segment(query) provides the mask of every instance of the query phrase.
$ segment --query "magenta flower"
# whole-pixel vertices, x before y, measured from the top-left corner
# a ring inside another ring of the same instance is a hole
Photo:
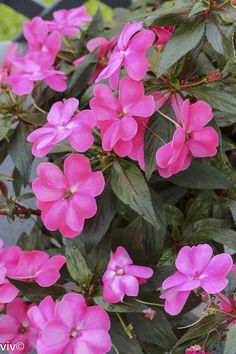
[[[111,348],[111,340],[108,331],[110,327],[110,321],[108,316],[104,309],[99,306],[87,306],[85,301],[82,295],[69,293],[65,295],[62,300],[56,303],[54,309],[51,303],[40,304],[37,311],[36,305],[29,310],[29,317],[37,324],[39,320],[40,325],[39,328],[41,333],[38,338],[36,347],[38,354],[62,354],[66,353],[75,354],[79,353],[94,354],[104,354],[109,352]],[[46,322],[42,322],[45,320],[45,315],[48,311],[48,306],[51,314]]]
[[[7,78],[12,74],[18,70],[14,67],[14,65],[10,62],[9,58],[16,52],[17,48],[17,44],[15,43],[13,43],[8,49],[4,55],[3,58],[3,63],[1,68],[0,66],[0,94],[1,92],[1,86],[7,84]]]
[[[154,100],[152,96],[145,96],[143,84],[125,76],[120,82],[119,91],[119,97],[117,100],[112,91],[108,86],[101,84],[97,85],[94,90],[94,98],[90,100],[90,107],[97,119],[97,125],[101,128],[102,144],[104,150],[107,151],[114,149],[117,155],[124,157],[131,153],[133,146],[132,140],[137,133],[138,127],[135,117],[137,116],[146,118],[151,116],[154,112]]]
[[[193,157],[209,157],[214,156],[217,152],[217,147],[219,144],[219,137],[216,131],[213,127],[204,127],[213,117],[212,110],[209,104],[208,104],[203,101],[199,101],[191,105],[190,104],[189,100],[185,100],[180,107],[175,109],[177,121],[177,128],[173,136],[172,141],[162,146],[156,153],[156,159],[158,171],[160,175],[166,178],[170,177],[170,176],[186,169],[190,166]]]
[[[141,22],[135,23],[127,23],[124,28],[120,35],[117,45],[113,53],[110,57],[107,67],[102,71],[96,81],[97,82],[109,78],[109,83],[112,88],[115,89],[118,87],[119,78],[122,65],[124,65],[128,73],[129,77],[135,80],[139,81],[143,79],[148,69],[148,59],[146,58],[146,54],[147,50],[151,47],[154,41],[155,37],[153,31],[149,30],[144,30],[138,33],[137,32],[141,30],[143,26]]]
[[[85,110],[75,114],[76,110],[78,107],[79,102],[76,98],[71,98],[64,101],[55,103],[50,110],[47,119],[48,123],[41,128],[37,129],[30,134],[27,140],[33,143],[32,150],[32,155],[39,157],[46,156],[56,144],[65,139],[67,139],[75,150],[81,152],[85,152],[90,148],[94,141],[92,133],[92,128],[94,128],[96,123],[96,119],[90,110]]]
[[[3,248],[3,242],[0,238],[0,304],[5,304],[10,302],[15,299],[15,297],[19,294],[19,290],[6,279],[7,273],[7,267],[14,262],[15,259],[18,259],[18,247],[9,247],[10,252],[9,256],[10,257],[6,256],[6,252]]]
[[[88,21],[89,23],[92,19],[91,16],[88,14],[85,6],[79,6],[81,7],[73,8],[69,10],[62,9],[54,12],[53,15],[53,20],[51,21],[46,21],[47,25],[48,25],[49,31],[57,31],[63,35],[75,35],[81,32],[80,31],[78,27],[84,26]]]
[[[148,124],[149,119],[145,119],[145,120],[139,117],[136,117],[135,119],[137,123],[138,127],[138,128],[137,132],[135,136],[132,140],[132,149],[128,156],[131,159],[138,162],[140,168],[144,171],[145,169],[144,150],[144,141],[145,131],[146,127]]]
[[[21,251],[19,258],[17,263],[12,266],[8,265],[7,273],[8,277],[14,279],[24,281],[34,281],[42,287],[47,287],[53,285],[60,277],[59,271],[66,262],[66,258],[60,255],[49,258],[49,255],[45,252],[35,250],[31,251]]]
[[[91,53],[97,49],[99,48],[98,53],[98,63],[88,83],[90,84],[94,82],[102,70],[106,67],[109,56],[110,57],[112,50],[117,42],[117,36],[112,38],[110,39],[112,40],[108,40],[105,38],[101,37],[97,37],[88,41],[87,46],[88,51]],[[76,66],[81,64],[85,58],[89,55],[84,55],[73,62]]]
[[[186,246],[181,249],[177,257],[176,264],[177,271],[163,282],[162,287],[166,292],[159,297],[165,300],[165,311],[171,315],[176,315],[181,312],[192,290],[196,289],[200,287],[209,294],[215,294],[223,290],[226,286],[228,282],[226,278],[227,275],[231,270],[233,262],[231,256],[225,253],[220,254],[212,257],[213,252],[211,247],[207,244],[203,244],[191,247]]]
[[[38,206],[42,211],[42,220],[46,228],[52,231],[59,229],[63,236],[68,237],[74,237],[80,234],[83,229],[85,219],[89,219],[96,214],[97,208],[95,197],[102,193],[105,185],[104,178],[101,172],[93,172],[91,168],[89,158],[78,154],[72,154],[64,160],[64,175],[56,165],[46,162],[39,165],[37,169],[38,177],[32,182],[32,187],[37,199]]]
[[[190,348],[186,349],[185,354],[210,354],[209,352],[205,352],[205,350],[199,345],[196,345],[192,346]]]
[[[139,285],[145,283],[153,274],[153,270],[149,267],[133,265],[133,262],[125,248],[119,246],[111,257],[106,271],[103,276],[102,280],[103,284],[103,296],[105,300],[111,303],[117,303],[124,300],[123,299],[125,295],[130,296],[137,296],[139,291]]]
[[[60,92],[65,91],[67,86],[65,80],[66,80],[66,76],[64,72],[54,69],[48,61],[48,59],[43,54],[37,53],[30,53],[23,57],[12,57],[9,59],[13,65],[19,69],[20,71],[9,76],[6,82],[12,86],[12,92],[17,95],[21,95],[30,94],[33,90],[34,82],[39,81],[44,81],[48,86],[56,91]]]
[[[30,353],[34,346],[37,334],[36,330],[32,327],[29,319],[27,315],[27,311],[31,307],[25,303],[21,298],[17,298],[7,305],[7,309],[6,314],[0,317],[0,343],[10,343],[12,349],[8,351],[11,354]],[[16,344],[22,343],[21,347]]]
[[[156,27],[151,27],[152,31],[153,30],[157,37],[157,41],[156,44],[159,45],[165,45],[169,40],[172,36],[175,30],[175,26],[154,26]]]
[[[59,32],[54,32],[48,35],[48,26],[45,21],[43,21],[40,17],[36,17],[29,21],[24,22],[24,35],[27,41],[30,53],[41,55],[42,54],[45,64],[49,66],[53,65],[55,61],[58,52],[59,52],[61,45],[61,40]]]

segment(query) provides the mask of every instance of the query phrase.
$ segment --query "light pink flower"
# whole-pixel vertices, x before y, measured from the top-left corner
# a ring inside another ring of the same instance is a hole
[[[91,16],[88,14],[85,6],[80,6],[80,7],[69,9],[71,10],[66,10],[64,9],[58,10],[53,13],[53,20],[51,21],[46,21],[47,24],[49,28],[49,31],[57,31],[63,35],[75,35],[81,32],[80,31],[78,27],[84,26],[88,21],[89,23],[92,19]]]
[[[149,267],[133,265],[133,262],[125,248],[119,246],[111,257],[106,271],[103,276],[102,280],[103,284],[103,296],[105,300],[111,303],[117,303],[124,300],[123,299],[125,295],[130,296],[137,296],[139,291],[139,285],[145,283],[153,274],[153,270]]]
[[[12,266],[8,265],[7,274],[9,278],[24,281],[34,281],[42,287],[48,287],[54,284],[60,277],[59,271],[66,262],[66,258],[60,255],[51,257],[45,252],[35,250],[31,251],[21,251],[20,256],[17,263]]]
[[[17,44],[15,43],[13,43],[8,49],[4,55],[3,58],[3,63],[1,68],[0,66],[0,94],[1,92],[1,85],[6,85],[7,83],[7,78],[12,74],[18,70],[14,67],[14,65],[10,62],[9,58],[16,52],[17,48]]]
[[[146,56],[146,52],[152,45],[154,41],[155,37],[154,32],[150,30],[143,30],[139,32],[143,27],[143,25],[140,21],[136,23],[127,23],[120,35],[117,45],[110,57],[107,67],[102,71],[96,81],[97,82],[109,78],[109,85],[115,90],[118,86],[120,71],[123,64],[128,72],[129,77],[135,80],[139,81],[143,79],[148,69],[148,60]]]
[[[94,38],[89,41],[88,42],[86,47],[90,53],[94,52],[95,50],[99,48],[98,53],[98,63],[88,83],[90,84],[94,82],[102,70],[106,67],[109,56],[110,57],[112,50],[117,42],[118,38],[117,36],[107,40],[108,39],[102,37],[98,37]],[[74,65],[79,65],[86,59],[88,55],[85,55],[81,57],[74,61]]]
[[[156,44],[159,45],[165,45],[169,40],[172,36],[175,30],[175,26],[157,26],[155,27],[151,27],[152,31],[153,30],[157,37],[157,41]]]
[[[215,294],[223,290],[226,286],[228,282],[226,278],[232,267],[233,262],[231,256],[225,253],[220,254],[212,257],[213,253],[212,248],[207,244],[203,244],[191,247],[186,246],[181,249],[176,260],[176,264],[177,272],[170,276],[163,282],[162,287],[166,292],[160,296],[165,300],[165,311],[171,315],[176,315],[181,312],[192,290],[196,289],[200,287],[209,294]]]
[[[11,354],[30,353],[33,348],[33,343],[35,343],[36,335],[37,332],[32,327],[27,314],[29,307],[22,299],[18,298],[7,305],[7,309],[6,314],[0,317],[0,343],[10,343],[12,349],[8,351]],[[17,349],[17,343],[23,343],[22,348]]]
[[[191,348],[186,349],[185,354],[210,354],[209,352],[205,352],[203,348],[202,347],[198,345],[194,345],[194,346],[189,347]]]
[[[8,266],[14,264],[13,259],[17,260],[18,258],[18,248],[13,246],[14,247],[9,247],[10,252],[9,257],[7,256],[6,258],[6,248],[4,251],[3,246],[3,242],[0,238],[0,302],[1,304],[5,304],[10,302],[15,299],[15,297],[19,294],[19,290],[6,279]]]
[[[92,128],[94,128],[96,124],[96,119],[90,110],[85,110],[75,114],[79,104],[78,100],[73,97],[62,102],[55,103],[51,108],[47,117],[48,123],[41,128],[37,129],[30,134],[27,139],[29,142],[33,143],[32,150],[32,155],[39,157],[46,156],[56,144],[65,139],[67,139],[75,150],[81,152],[85,152],[90,148],[94,141],[92,133]]]
[[[190,165],[193,157],[209,157],[214,156],[217,152],[217,147],[219,144],[219,137],[215,129],[209,126],[205,128],[205,126],[213,117],[212,110],[209,104],[208,104],[203,101],[198,101],[191,105],[187,98],[176,111],[176,115],[178,126],[173,136],[172,141],[162,146],[156,153],[156,159],[158,171],[160,175],[167,178],[174,174],[187,169]]]
[[[48,309],[44,310],[44,308],[47,304],[43,306],[37,311],[35,306],[29,310],[29,315],[33,322],[41,321],[41,333],[38,338],[36,347],[38,354],[65,354],[63,353],[74,354],[80,353],[87,354],[104,354],[109,352],[111,348],[111,340],[108,333],[110,326],[110,321],[108,316],[104,309],[99,306],[87,306],[85,301],[82,295],[69,293],[65,295],[62,300],[56,303],[54,308],[50,305],[51,316],[44,323],[45,315],[41,312],[47,313]]]
[[[41,17],[36,17],[29,21],[24,22],[24,35],[27,41],[30,53],[41,55],[42,54],[45,65],[50,66],[54,64],[58,51],[59,52],[61,45],[61,40],[59,32],[54,32],[48,35],[48,26],[45,21],[43,21]]]
[[[100,129],[101,127],[102,145],[104,150],[107,151],[114,149],[117,155],[124,157],[131,153],[133,146],[132,140],[137,133],[138,125],[134,117],[138,116],[146,118],[151,116],[154,111],[154,100],[152,96],[145,96],[143,84],[125,76],[120,82],[119,91],[119,97],[117,100],[112,91],[108,86],[101,84],[97,85],[94,90],[94,98],[90,100],[90,106],[97,119],[97,124]]]
[[[18,95],[22,95],[29,94],[33,91],[34,83],[38,81],[43,81],[51,88],[56,91],[60,92],[65,91],[67,86],[65,80],[66,80],[66,76],[64,72],[54,69],[44,55],[39,53],[30,53],[23,57],[11,57],[10,60],[13,65],[22,71],[18,72],[9,76],[6,82],[12,86],[12,92]]]
[[[70,237],[74,237],[80,234],[83,229],[85,219],[89,219],[96,214],[97,208],[95,197],[99,195],[103,192],[105,182],[101,172],[93,172],[88,158],[78,154],[72,154],[64,160],[64,176],[59,167],[53,164],[45,162],[40,164],[37,169],[38,177],[32,182],[32,187],[37,199],[38,206],[42,211],[42,220],[47,229],[54,231],[59,229],[63,236]]]

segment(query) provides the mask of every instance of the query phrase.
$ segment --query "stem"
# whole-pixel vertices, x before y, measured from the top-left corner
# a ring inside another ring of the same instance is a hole
[[[143,122],[143,124],[148,131],[156,137],[164,144],[166,144],[166,143],[160,136],[155,133]]]
[[[113,349],[115,350],[116,354],[119,354],[119,352],[115,346],[116,345],[112,344]]]
[[[165,119],[169,120],[172,124],[174,124],[176,128],[181,128],[181,126],[175,121],[171,118],[169,117],[159,110],[157,110],[158,113],[162,115]]]
[[[209,311],[221,313],[225,315],[233,318],[236,319],[236,315],[231,314],[222,310],[215,308],[209,307],[208,310]]]
[[[36,103],[31,93],[29,96],[34,107],[39,111],[45,114],[47,114],[47,112],[40,108]]]
[[[203,316],[201,316],[198,320],[191,324],[186,326],[178,327],[176,328],[179,329],[186,329],[190,328],[198,323],[205,317],[207,317],[205,315]]]
[[[134,299],[138,302],[144,304],[153,306],[164,307],[164,305],[163,304],[155,303],[146,302],[138,299]]]
[[[27,209],[23,210],[15,210],[13,211],[13,215],[19,216],[22,215],[26,215],[30,214],[34,215],[39,216],[41,215],[41,211],[40,210],[30,209]],[[0,211],[0,216],[9,216],[9,213],[6,211]]]
[[[130,331],[128,327],[127,327],[119,313],[116,312],[116,314],[119,320],[124,331],[127,335],[129,338],[130,340],[131,338],[132,340],[133,336]]]
[[[201,85],[205,83],[207,83],[207,82],[206,78],[203,79],[197,82],[193,83],[186,84],[184,85],[180,85],[180,90],[187,88],[196,87]]]
[[[102,169],[101,172],[103,172],[107,170],[111,167],[112,167],[113,163],[113,161],[111,162]]]
[[[212,9],[215,10],[220,10],[229,4],[229,0],[227,0],[222,3],[213,7]]]

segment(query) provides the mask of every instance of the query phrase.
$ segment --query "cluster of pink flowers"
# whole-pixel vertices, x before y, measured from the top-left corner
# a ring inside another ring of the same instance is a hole
[[[19,291],[7,278],[15,280],[25,281],[34,281],[42,287],[48,287],[56,283],[60,276],[59,271],[66,262],[65,256],[54,256],[50,258],[46,252],[39,251],[35,250],[31,251],[24,251],[16,246],[10,246],[3,249],[3,243],[0,239],[0,304],[9,303],[18,295]]]
[[[66,80],[66,76],[64,72],[57,69],[55,62],[58,53],[61,47],[61,35],[74,35],[80,32],[79,27],[90,21],[91,17],[87,14],[85,6],[81,7],[69,10],[61,10],[54,12],[52,21],[43,21],[40,17],[36,17],[31,21],[26,21],[24,25],[24,35],[28,45],[28,52],[22,57],[14,56],[12,51],[8,52],[2,69],[0,83],[5,84],[9,84],[12,88],[12,92],[18,95],[22,95],[29,94],[33,91],[34,83],[38,81],[42,81],[54,90],[61,92],[65,91],[67,87]]]

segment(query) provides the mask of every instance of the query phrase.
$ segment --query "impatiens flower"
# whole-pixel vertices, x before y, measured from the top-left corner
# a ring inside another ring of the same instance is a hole
[[[203,101],[198,101],[191,105],[187,98],[182,104],[176,112],[177,124],[177,128],[173,136],[172,141],[162,146],[156,153],[156,159],[158,171],[160,175],[166,178],[170,177],[170,176],[186,169],[190,166],[193,157],[211,157],[217,154],[217,147],[219,144],[219,137],[215,129],[209,126],[205,127],[208,122],[212,120],[213,116],[211,106]]]
[[[108,64],[104,70],[100,74],[96,81],[97,82],[109,78],[109,83],[112,88],[116,89],[118,85],[119,78],[122,65],[124,65],[128,73],[129,77],[135,80],[139,81],[143,79],[148,69],[148,60],[146,56],[147,51],[152,45],[154,41],[155,37],[153,31],[149,30],[143,30],[139,33],[143,26],[141,22],[135,23],[127,23],[120,35],[117,45],[110,57]]]
[[[106,38],[102,37],[98,37],[94,38],[89,41],[88,42],[86,46],[87,48],[90,53],[94,52],[95,50],[99,48],[98,53],[98,63],[90,79],[89,80],[89,84],[93,83],[96,79],[102,70],[106,67],[109,56],[110,58],[111,52],[117,42],[117,36],[112,38],[110,39],[112,40],[107,40]],[[85,55],[74,61],[74,65],[79,65],[89,55]]]
[[[104,309],[99,306],[90,306],[88,307],[82,295],[69,293],[65,295],[62,299],[55,304],[55,308],[51,318],[41,327],[41,333],[38,338],[36,347],[38,354],[62,354],[66,353],[71,354],[75,354],[79,353],[84,354],[104,354],[109,352],[111,348],[111,340],[108,333],[110,326],[110,321],[108,316]],[[46,305],[45,303],[37,313],[35,307],[32,307],[29,311],[29,315],[33,320],[40,321],[46,316],[40,314]],[[49,309],[52,309],[51,304]],[[47,309],[43,312],[46,313]]]
[[[19,290],[6,279],[7,273],[7,267],[12,260],[12,256],[14,258],[15,254],[14,250],[18,247],[9,247],[10,250],[11,248],[11,256],[9,257],[4,257],[3,242],[0,238],[0,302],[1,304],[5,304],[10,302],[15,299],[15,297],[19,294]]]
[[[32,182],[32,187],[37,199],[38,206],[42,211],[41,217],[46,228],[52,231],[59,230],[65,237],[74,237],[80,234],[83,229],[85,219],[91,218],[96,214],[97,208],[95,197],[102,193],[105,185],[104,178],[101,172],[93,172],[88,158],[78,154],[72,154],[64,160],[64,175],[56,165],[46,162],[39,165],[37,169],[37,173],[38,177]]]
[[[219,303],[221,310],[222,310],[227,313],[231,314],[236,315],[236,298],[235,296],[231,296],[231,298],[228,298],[221,293],[219,293],[215,295],[216,299],[218,299],[220,303]],[[230,318],[233,320],[229,323],[231,324],[235,324],[236,323],[236,319]]]
[[[66,80],[66,76],[64,72],[54,69],[48,61],[43,58],[45,58],[43,54],[36,53],[32,53],[23,57],[11,57],[10,60],[15,66],[21,70],[18,72],[9,76],[6,82],[12,86],[12,92],[17,95],[21,95],[30,94],[33,90],[34,82],[40,81],[44,81],[48,86],[56,91],[60,92],[65,91],[67,86],[65,80]]]
[[[28,141],[33,143],[32,151],[33,155],[39,157],[46,156],[56,144],[65,139],[67,139],[75,150],[80,152],[84,152],[89,149],[93,142],[92,128],[95,127],[96,119],[90,110],[85,110],[75,114],[76,110],[78,107],[79,101],[74,98],[70,98],[70,99],[60,102],[55,103],[50,110],[47,119],[48,123],[41,128],[34,130],[28,137]]]
[[[112,91],[108,86],[101,84],[97,85],[94,90],[94,98],[90,100],[90,106],[97,119],[97,125],[101,130],[102,144],[104,151],[111,151],[113,148],[117,155],[124,157],[131,153],[133,146],[132,140],[138,132],[138,125],[135,118],[137,116],[146,118],[151,116],[154,112],[154,100],[152,96],[145,96],[143,84],[125,76],[120,82],[119,91],[119,97],[117,100]]]
[[[197,345],[193,345],[195,346],[191,346],[190,348],[186,349],[185,354],[211,354],[209,353],[204,351],[204,350],[201,346]]]
[[[47,25],[48,25],[49,31],[57,31],[63,35],[75,35],[79,33],[80,33],[80,31],[78,27],[81,27],[92,20],[91,16],[88,14],[85,6],[79,6],[81,7],[73,8],[69,10],[62,9],[54,12],[53,15],[53,20],[51,21],[46,21]]]
[[[7,77],[11,75],[13,72],[17,71],[13,64],[10,62],[9,58],[16,52],[17,48],[17,44],[15,43],[13,43],[8,49],[4,55],[3,58],[3,63],[1,67],[0,68],[0,94],[1,92],[1,86],[7,84]]]
[[[7,305],[7,309],[6,314],[0,317],[0,343],[9,343],[11,344],[9,352],[10,354],[31,353],[34,344],[36,339],[36,330],[32,327],[27,314],[29,307],[22,299],[18,298]],[[23,343],[22,346],[18,346],[17,343]]]
[[[181,312],[192,290],[196,289],[200,287],[209,294],[215,294],[223,290],[226,286],[228,282],[226,278],[227,275],[231,270],[233,262],[231,256],[225,253],[220,254],[213,257],[213,249],[207,244],[203,244],[191,247],[186,246],[181,249],[176,259],[176,263],[177,272],[170,276],[163,282],[162,287],[166,292],[160,296],[165,300],[165,311],[171,315],[176,315]]]
[[[136,123],[137,121],[138,128],[137,132],[135,136],[132,140],[132,149],[128,156],[131,159],[138,162],[139,166],[143,171],[145,170],[144,151],[144,141],[145,131],[146,127],[148,124],[149,119],[145,119],[145,120],[139,117],[135,117]]]
[[[45,252],[34,250],[32,251],[21,251],[19,259],[17,263],[12,267],[8,266],[7,274],[9,278],[15,279],[23,281],[34,281],[42,287],[48,287],[54,284],[60,277],[59,271],[66,262],[66,258],[60,255],[51,257]]]
[[[158,26],[154,27],[151,27],[152,31],[153,30],[157,37],[157,41],[156,44],[159,45],[165,45],[169,40],[172,36],[174,31],[175,31],[175,26]]]
[[[102,280],[103,284],[103,296],[105,300],[111,303],[117,303],[124,300],[123,299],[125,295],[130,296],[137,296],[139,291],[139,285],[145,283],[153,274],[153,270],[149,267],[133,265],[133,262],[125,248],[119,246],[111,257],[106,271],[103,276]]]
[[[61,40],[59,32],[54,32],[48,35],[48,26],[45,21],[43,21],[40,17],[36,17],[30,21],[26,21],[24,24],[24,36],[27,41],[30,53],[42,54],[45,64],[50,66],[53,65],[57,54],[60,49],[61,45]]]

